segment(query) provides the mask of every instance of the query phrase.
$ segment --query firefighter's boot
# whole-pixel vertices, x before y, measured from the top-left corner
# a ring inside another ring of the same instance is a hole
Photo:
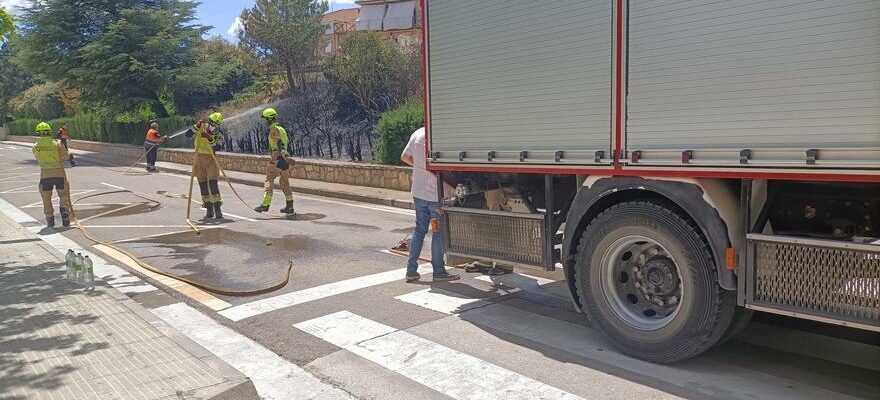
[[[55,217],[53,216],[48,216],[46,219],[47,227],[52,228],[56,227],[55,226]]]
[[[61,214],[62,224],[64,227],[69,227],[71,223],[69,216],[69,214],[66,209],[62,208],[61,210]]]
[[[261,205],[253,209],[255,211],[259,213],[264,213],[269,211],[269,205]]]
[[[287,200],[286,203],[286,207],[280,210],[280,212],[286,214],[290,215],[294,215],[295,213],[294,207],[293,204],[293,200]]]
[[[213,203],[209,203],[207,202],[203,204],[206,209],[206,214],[204,218],[205,220],[214,219],[215,216],[214,211]]]
[[[214,202],[216,203],[211,203],[213,204],[214,214],[214,218],[219,220],[224,218],[221,209],[222,202]]]

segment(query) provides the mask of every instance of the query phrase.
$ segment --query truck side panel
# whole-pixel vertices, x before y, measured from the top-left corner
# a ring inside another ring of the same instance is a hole
[[[501,3],[463,0],[427,0],[426,5],[428,47],[428,85],[431,153],[439,153],[438,162],[501,163],[512,162],[556,163],[558,150],[566,151],[559,163],[594,164],[597,151],[611,154],[612,4],[611,0],[512,0]]]
[[[720,2],[708,0],[681,2],[660,2],[653,0],[630,0],[628,18],[628,59],[626,149],[633,165],[681,165],[684,151],[689,164],[702,165],[880,168],[880,2],[848,0],[821,2],[797,0]],[[814,163],[808,164],[808,151],[816,149]]]

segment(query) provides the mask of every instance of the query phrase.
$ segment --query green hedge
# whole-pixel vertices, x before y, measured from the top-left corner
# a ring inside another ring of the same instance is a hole
[[[143,144],[144,136],[148,128],[148,122],[123,123],[100,117],[96,115],[85,114],[69,118],[64,118],[47,121],[52,125],[53,131],[57,131],[63,122],[67,122],[71,139],[76,139],[110,143]],[[25,135],[36,136],[34,129],[41,120],[24,118],[13,121],[8,124],[10,133],[16,135]],[[171,117],[157,120],[163,132],[174,132],[194,123],[194,119],[190,117]]]
[[[424,103],[420,101],[408,101],[397,108],[384,113],[379,120],[376,129],[379,139],[375,157],[376,162],[388,165],[401,165],[400,156],[413,132],[424,126]]]

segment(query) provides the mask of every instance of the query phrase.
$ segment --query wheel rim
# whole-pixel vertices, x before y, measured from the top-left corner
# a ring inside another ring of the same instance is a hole
[[[605,252],[601,261],[600,278],[603,295],[611,309],[621,321],[639,330],[656,330],[668,325],[678,313],[684,291],[678,265],[667,249],[655,240],[643,236],[631,235],[616,240]]]

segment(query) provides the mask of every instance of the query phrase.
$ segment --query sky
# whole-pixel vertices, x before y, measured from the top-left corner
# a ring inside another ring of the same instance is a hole
[[[252,0],[202,0],[197,12],[198,23],[205,25],[209,25],[213,27],[209,34],[211,36],[221,36],[233,41],[236,40],[235,27],[239,25],[238,17],[243,9],[251,7],[255,2]],[[356,7],[355,0],[330,0],[330,7],[331,11],[346,8]],[[29,4],[29,0],[0,0],[0,6],[3,6],[14,14],[16,7]]]

